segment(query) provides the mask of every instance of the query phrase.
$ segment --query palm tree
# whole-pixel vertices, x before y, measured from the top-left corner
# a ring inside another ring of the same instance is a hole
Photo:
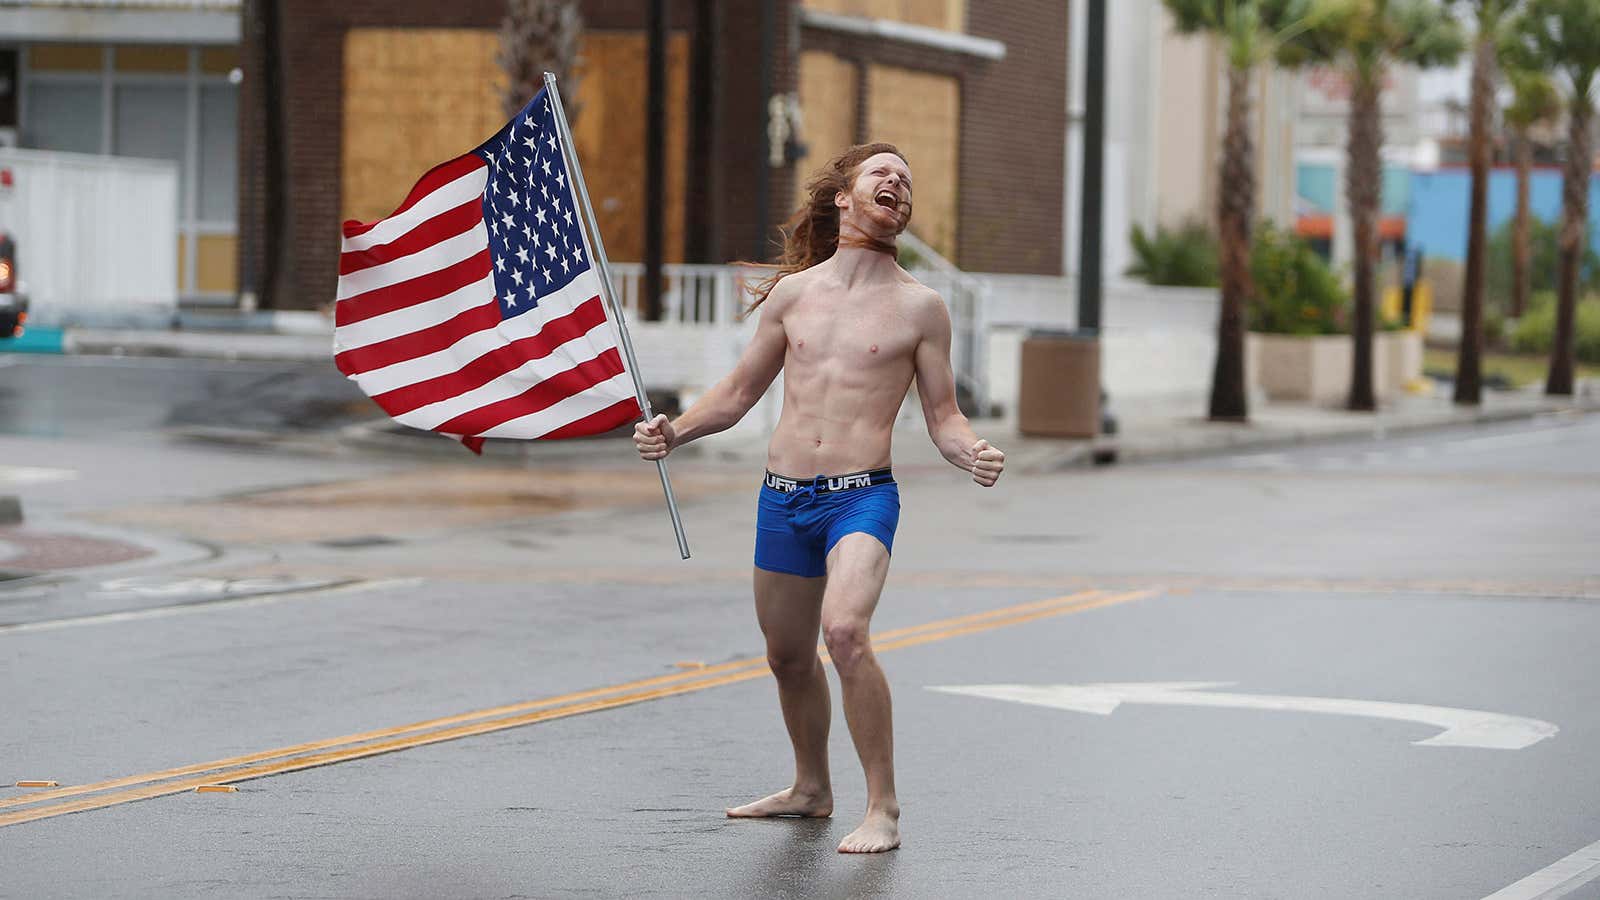
[[[1461,305],[1462,335],[1459,344],[1454,400],[1457,404],[1478,405],[1482,401],[1481,356],[1483,345],[1483,312],[1487,255],[1487,193],[1489,177],[1491,133],[1497,63],[1496,50],[1504,30],[1520,0],[1466,0],[1475,15],[1477,28],[1474,40],[1470,106],[1469,157],[1471,172],[1471,195],[1468,225],[1468,247]]]
[[[544,85],[543,72],[553,72],[558,78],[564,108],[570,121],[577,120],[580,105],[577,99],[577,83],[574,73],[583,25],[577,0],[507,0],[507,12],[500,27],[501,48],[498,60],[507,77],[503,104],[507,118],[515,116]]]
[[[1513,283],[1509,314],[1513,318],[1520,318],[1526,309],[1530,286],[1530,187],[1533,143],[1530,132],[1533,127],[1555,119],[1561,111],[1561,99],[1552,81],[1542,73],[1525,71],[1508,67],[1507,72],[1513,88],[1513,102],[1504,110],[1504,119],[1514,132],[1516,145],[1517,201],[1513,233]]]
[[[1247,389],[1245,382],[1245,304],[1253,290],[1249,268],[1252,221],[1255,210],[1255,162],[1251,136],[1251,77],[1260,64],[1280,54],[1287,43],[1316,23],[1327,0],[1163,0],[1181,34],[1208,33],[1222,40],[1228,63],[1226,121],[1219,172],[1220,179],[1217,201],[1221,295],[1217,353],[1208,411],[1211,420],[1241,422],[1248,419]]]
[[[1382,188],[1381,148],[1383,143],[1381,89],[1390,66],[1399,63],[1425,68],[1446,64],[1458,57],[1465,44],[1460,26],[1445,8],[1427,0],[1345,0],[1338,13],[1302,41],[1311,55],[1335,59],[1351,84],[1347,145],[1346,188],[1354,240],[1353,367],[1348,409],[1359,411],[1376,410],[1373,351],[1375,322],[1376,265],[1380,252],[1377,230]]]
[[[1559,237],[1560,259],[1555,331],[1546,388],[1547,395],[1572,395],[1574,384],[1575,318],[1579,272],[1586,236],[1588,196],[1594,157],[1590,142],[1594,105],[1590,93],[1600,68],[1600,0],[1530,0],[1526,9],[1518,18],[1507,41],[1506,56],[1520,68],[1560,72],[1565,83],[1568,118],[1568,143],[1563,181],[1563,221]]]

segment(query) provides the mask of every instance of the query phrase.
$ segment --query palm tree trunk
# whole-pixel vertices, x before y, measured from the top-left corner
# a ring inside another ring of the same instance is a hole
[[[1493,78],[1495,65],[1493,37],[1480,37],[1475,48],[1472,78],[1469,144],[1472,179],[1468,246],[1461,307],[1462,324],[1454,396],[1455,404],[1481,405],[1481,356],[1483,344],[1483,312],[1487,248],[1487,191],[1489,175],[1489,136],[1491,108],[1494,98]]]
[[[1357,411],[1376,410],[1373,369],[1375,273],[1379,252],[1377,229],[1382,177],[1381,161],[1382,131],[1379,90],[1382,72],[1373,67],[1374,71],[1353,70],[1348,143],[1347,182],[1346,186],[1355,244],[1354,253],[1353,366],[1348,408]]]
[[[1554,337],[1546,388],[1548,395],[1572,395],[1574,388],[1575,319],[1579,270],[1584,250],[1590,175],[1593,167],[1589,136],[1589,128],[1593,109],[1585,91],[1575,95],[1569,117],[1569,149],[1563,186],[1563,224],[1559,239],[1559,284]]]
[[[1245,305],[1253,290],[1249,265],[1252,220],[1255,200],[1252,142],[1250,132],[1250,69],[1230,67],[1228,78],[1228,96],[1218,198],[1218,210],[1221,295],[1217,352],[1208,417],[1213,420],[1243,422],[1249,417],[1245,375]]]
[[[1526,311],[1530,289],[1530,268],[1531,249],[1530,245],[1531,211],[1530,191],[1532,158],[1532,147],[1527,128],[1518,129],[1517,170],[1517,202],[1513,238],[1513,279],[1510,316],[1519,319]]]

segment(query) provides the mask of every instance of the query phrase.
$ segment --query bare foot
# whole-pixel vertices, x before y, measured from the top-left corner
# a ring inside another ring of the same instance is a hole
[[[790,788],[751,803],[726,810],[726,815],[731,818],[753,818],[787,816],[810,817],[829,817],[832,812],[832,802],[831,791],[812,793],[798,791],[794,788]]]
[[[876,811],[869,811],[861,825],[843,839],[838,848],[840,853],[874,853],[887,851],[900,847],[900,837],[898,827],[898,812]]]

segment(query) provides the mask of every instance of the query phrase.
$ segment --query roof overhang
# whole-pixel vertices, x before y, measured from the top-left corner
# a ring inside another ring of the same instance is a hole
[[[914,47],[933,49],[988,61],[1004,60],[1007,46],[999,41],[945,30],[882,19],[842,15],[801,7],[799,21],[802,27],[848,35],[883,40]]]
[[[239,0],[52,0],[0,0],[0,39],[18,42],[138,43],[223,45],[239,43],[241,30]]]

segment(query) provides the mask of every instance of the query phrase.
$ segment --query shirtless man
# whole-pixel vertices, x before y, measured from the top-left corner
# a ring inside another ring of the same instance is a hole
[[[905,158],[890,144],[853,146],[808,183],[809,202],[791,220],[783,261],[757,297],[762,314],[755,334],[733,371],[670,424],[664,415],[636,426],[635,443],[644,460],[659,460],[681,445],[733,426],[751,409],[782,368],[786,374],[782,412],[769,446],[768,473],[759,498],[754,580],[756,610],[795,756],[794,783],[783,791],[726,812],[729,817],[829,816],[834,808],[826,748],[831,715],[827,678],[816,650],[819,627],[842,684],[846,720],[867,778],[868,800],[865,820],[838,845],[841,852],[881,852],[900,846],[888,684],[869,645],[869,624],[886,577],[899,509],[898,489],[890,474],[892,425],[914,377],[930,436],[945,458],[985,487],[993,487],[1003,468],[1004,454],[978,438],[957,407],[950,358],[951,324],[943,301],[897,265],[893,243],[910,219],[912,180]]]

